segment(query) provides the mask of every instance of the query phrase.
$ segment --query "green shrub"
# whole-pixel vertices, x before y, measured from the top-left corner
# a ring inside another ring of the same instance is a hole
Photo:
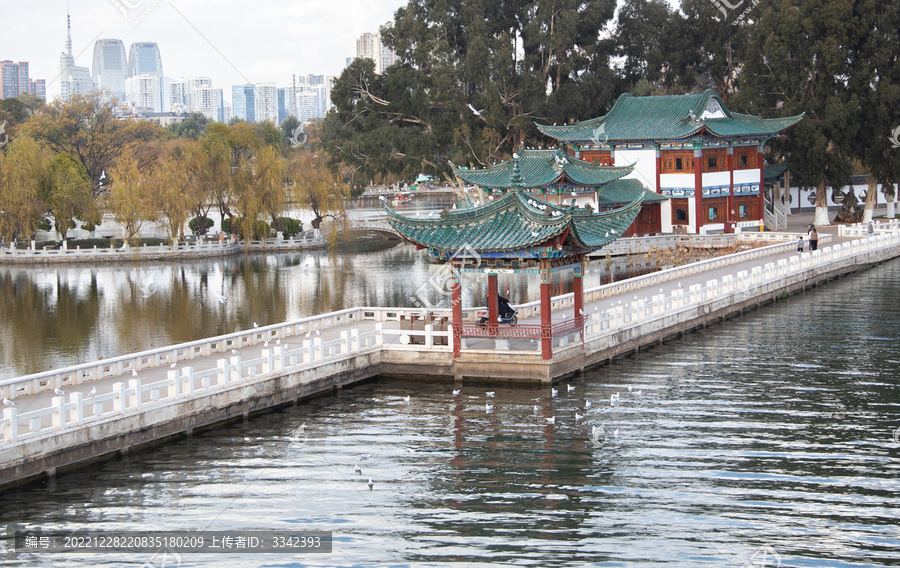
[[[214,227],[214,222],[211,218],[198,216],[191,219],[188,224],[193,235],[197,236],[206,234],[208,230]]]
[[[277,231],[280,230],[286,238],[296,235],[302,231],[302,222],[292,218],[286,217],[277,217],[271,224],[272,229]]]

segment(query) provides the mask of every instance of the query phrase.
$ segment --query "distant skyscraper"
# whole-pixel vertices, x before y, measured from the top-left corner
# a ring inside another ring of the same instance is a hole
[[[29,91],[28,68],[28,62],[23,62],[15,63],[11,61],[8,60],[4,61],[0,61],[0,99],[13,98],[17,97],[20,93]],[[22,71],[23,65],[25,78],[24,89],[22,82]]]
[[[142,74],[138,76],[126,79],[126,101],[129,106],[136,110],[147,112],[159,112],[154,108],[159,99],[159,94],[158,90],[159,82],[157,77],[149,74]]]
[[[174,80],[169,83],[169,111],[178,113],[187,112],[187,108],[185,96],[185,83],[184,78],[180,80]]]
[[[200,112],[206,116],[210,120],[218,122],[224,122],[223,105],[223,93],[222,89],[214,88],[209,85],[198,85],[191,90],[191,112]]]
[[[164,77],[159,46],[154,42],[141,42],[139,43],[133,43],[130,48],[128,58],[128,77],[138,77],[143,74],[148,75],[157,79],[157,89],[156,87],[157,98],[154,102],[154,112],[163,112],[163,93]]]
[[[282,122],[291,114],[289,109],[292,91],[293,93],[292,87],[288,87],[284,88],[277,88],[278,120],[279,124]]]
[[[124,43],[118,39],[102,39],[95,42],[93,56],[92,74],[98,89],[107,89],[111,96],[122,102],[126,101],[125,83],[128,76],[128,63]]]
[[[226,124],[230,123],[233,117],[233,105],[226,103],[223,106],[223,118],[222,122],[226,123]]]
[[[395,63],[398,59],[395,52],[382,44],[380,34],[376,33],[374,34],[368,32],[363,34],[356,40],[357,46],[357,58],[367,58],[375,61],[375,70],[376,74],[382,74],[389,67]]]
[[[30,81],[30,90],[31,94],[41,99],[46,101],[46,81],[43,79],[37,79]]]
[[[255,101],[255,91],[253,85],[249,84],[244,85],[236,85],[232,87],[232,95],[233,117],[242,120],[249,122],[256,122]]]
[[[275,83],[267,82],[265,83],[257,83],[255,86],[255,109],[256,121],[260,123],[270,121],[277,126],[278,122],[277,88]]]
[[[64,101],[74,95],[86,95],[95,89],[96,85],[92,79],[90,71],[87,67],[75,66],[72,51],[71,26],[70,16],[67,13],[67,31],[66,50],[60,55],[60,70],[59,74],[60,82],[60,98]]]

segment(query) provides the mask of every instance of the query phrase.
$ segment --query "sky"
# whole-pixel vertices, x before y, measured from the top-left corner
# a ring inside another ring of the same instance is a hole
[[[48,102],[59,92],[59,57],[65,48],[67,3],[72,21],[73,53],[79,66],[92,67],[93,43],[98,39],[122,39],[127,52],[133,42],[152,41],[159,43],[165,77],[174,78],[209,75],[214,87],[223,89],[226,100],[230,100],[231,85],[273,81],[280,87],[290,84],[292,74],[340,75],[348,58],[356,55],[356,38],[366,32],[377,32],[380,26],[392,20],[394,13],[406,0],[169,0],[0,0],[0,60],[29,61],[31,79],[47,79]]]

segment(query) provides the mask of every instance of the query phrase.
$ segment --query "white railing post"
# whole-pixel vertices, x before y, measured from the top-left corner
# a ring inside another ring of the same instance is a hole
[[[172,382],[168,386],[168,397],[176,401],[181,398],[180,385],[181,380],[180,379],[177,370],[168,370],[167,373],[167,379]]]
[[[434,344],[433,341],[433,324],[429,324],[424,326],[425,336],[425,347],[428,349],[432,348]]]
[[[322,341],[321,337],[316,337],[313,341],[313,347],[312,345],[313,352],[312,357],[312,361],[322,361],[324,358],[324,353],[322,345]]]
[[[52,407],[55,409],[52,416],[52,426],[61,430],[65,429],[66,425],[65,406],[65,402],[64,397],[60,396],[52,397]]]
[[[303,348],[304,352],[302,358],[302,364],[308,364],[312,362],[312,348],[310,340],[303,340]]]
[[[141,381],[139,378],[129,380],[129,391],[133,391],[133,394],[129,395],[130,401],[126,403],[129,407],[133,406],[136,411],[140,412],[142,404]]]
[[[376,345],[383,345],[384,343],[383,323],[376,323]]]
[[[116,397],[113,401],[113,408],[114,412],[121,414],[125,414],[126,405],[124,383],[118,382],[113,384],[113,392],[116,393]]]
[[[358,353],[360,350],[359,329],[352,329],[350,333],[350,342],[351,340],[350,348],[351,353]]]
[[[345,330],[340,332],[340,337],[339,352],[342,354],[348,354],[350,350],[349,339],[349,332]]]
[[[81,392],[75,392],[70,394],[70,401],[76,405],[71,412],[70,421],[75,423],[80,426],[83,425],[84,418],[83,395]]]
[[[241,361],[241,355],[233,355],[230,359],[231,371],[230,375],[229,382],[238,382],[240,379],[242,374]]]
[[[8,422],[3,433],[7,441],[13,443],[18,441],[18,422],[17,409],[13,407],[4,408],[4,419]]]
[[[261,374],[268,375],[272,370],[272,363],[271,352],[269,348],[264,348],[261,353],[263,360],[261,367]]]
[[[217,367],[218,371],[216,375],[216,384],[222,386],[227,384],[228,380],[227,373],[228,361],[225,359],[217,359]]]
[[[194,396],[195,392],[194,378],[194,374],[193,367],[187,366],[181,369],[183,379],[187,384],[187,394],[192,397]]]

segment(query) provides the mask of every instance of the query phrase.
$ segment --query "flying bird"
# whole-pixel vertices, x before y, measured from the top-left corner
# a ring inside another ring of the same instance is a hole
[[[226,297],[223,295],[214,290],[213,289],[212,293],[217,301],[221,304],[225,304],[226,302]]]
[[[480,117],[483,118],[482,116],[482,112],[487,109],[478,110],[470,103],[469,102],[468,106],[475,115]]]

